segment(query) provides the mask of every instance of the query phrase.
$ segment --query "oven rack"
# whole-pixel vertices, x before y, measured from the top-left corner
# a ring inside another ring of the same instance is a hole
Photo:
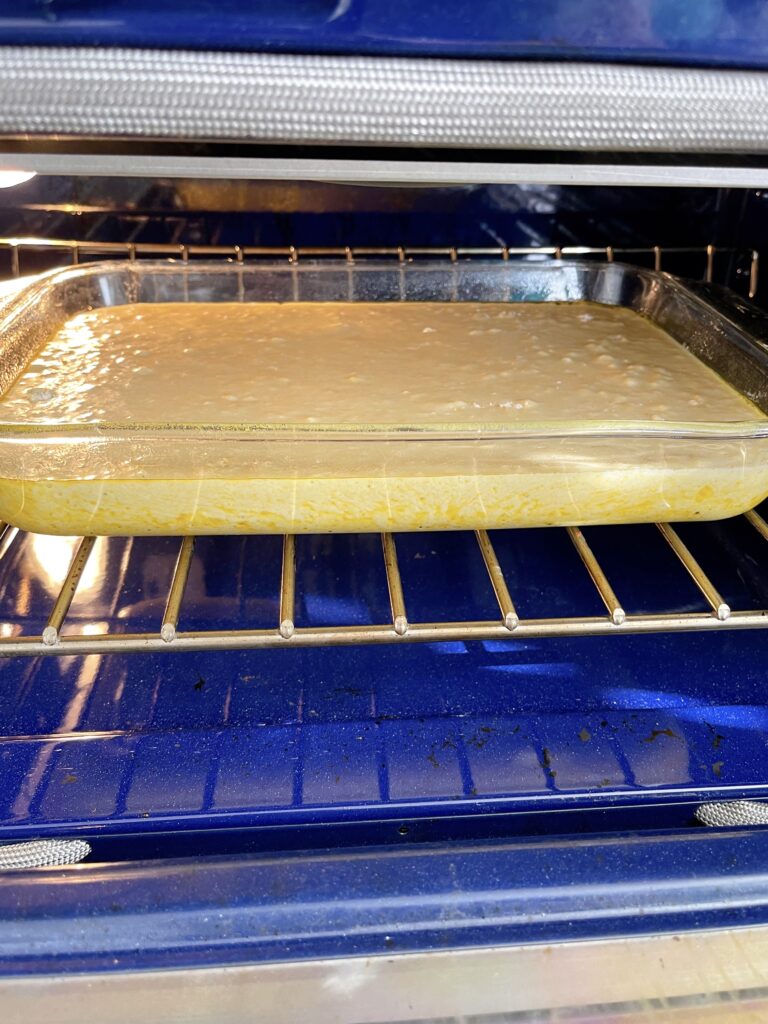
[[[271,247],[239,245],[197,244],[86,240],[34,237],[0,237],[0,252],[7,252],[10,258],[10,276],[16,278],[24,276],[23,255],[32,253],[49,255],[52,267],[58,265],[57,260],[63,253],[71,265],[98,258],[138,260],[145,258],[177,258],[184,262],[199,258],[222,258],[239,264],[249,260],[286,260],[294,264],[306,259],[342,259],[349,263],[367,259],[393,259],[402,263],[423,258],[451,260],[480,259],[570,258],[595,257],[611,262],[617,259],[650,264],[657,271],[664,269],[666,257],[701,257],[703,281],[711,283],[715,276],[716,257],[742,258],[748,262],[747,293],[749,298],[756,297],[759,278],[759,252],[754,249],[713,246],[636,246],[632,247],[571,245],[567,246],[495,247]]]
[[[520,618],[514,603],[514,587],[505,576],[488,533],[480,529],[474,533],[499,608],[498,619],[478,621],[410,622],[405,601],[395,535],[381,534],[381,547],[390,605],[390,621],[371,625],[298,626],[295,621],[296,591],[295,536],[283,536],[279,612],[273,628],[197,630],[189,632],[179,628],[186,586],[195,547],[195,537],[182,537],[160,620],[153,632],[63,632],[67,615],[95,543],[95,537],[81,537],[75,545],[70,565],[41,634],[9,636],[9,630],[0,628],[0,656],[49,656],[161,651],[232,650],[443,641],[522,639],[571,636],[766,628],[768,624],[768,609],[745,610],[732,609],[684,542],[674,525],[656,523],[672,558],[682,565],[709,607],[709,611],[627,614],[620,601],[621,581],[610,581],[580,527],[564,528],[604,606],[604,615],[539,618]],[[746,521],[768,542],[768,521],[754,509],[745,514]],[[6,553],[17,531],[5,525],[0,540]]]

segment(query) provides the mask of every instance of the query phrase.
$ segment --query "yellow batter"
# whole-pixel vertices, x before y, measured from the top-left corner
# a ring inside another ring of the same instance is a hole
[[[385,425],[472,432],[491,423],[497,431],[557,421],[756,422],[765,416],[655,325],[628,310],[594,304],[412,303],[172,303],[117,306],[83,313],[67,322],[37,353],[0,400],[0,421],[9,424],[301,425],[302,431],[317,427]],[[768,494],[768,469],[754,442],[641,439],[577,440],[505,438],[496,441],[384,439],[361,445],[342,440],[253,441],[246,434],[210,450],[188,434],[172,442],[135,445],[126,437],[122,450],[93,448],[92,464],[68,474],[66,455],[48,479],[0,478],[0,518],[31,529],[63,533],[176,533],[457,528],[717,517],[742,511]]]
[[[593,304],[367,303],[279,304],[171,303],[120,306],[83,313],[69,321],[38,353],[0,402],[2,420],[23,423],[117,422],[262,424],[275,423],[390,423],[432,425],[440,423],[526,423],[556,419],[735,421],[755,418],[755,408],[660,329],[629,310]]]

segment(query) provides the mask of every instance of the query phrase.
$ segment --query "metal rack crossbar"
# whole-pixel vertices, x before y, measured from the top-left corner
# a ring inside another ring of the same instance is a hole
[[[657,524],[675,559],[685,568],[711,611],[634,614],[625,612],[607,575],[579,528],[571,527],[566,530],[607,612],[603,615],[527,619],[520,616],[513,602],[514,583],[506,578],[487,532],[480,529],[474,534],[499,607],[499,619],[475,621],[412,622],[407,615],[395,536],[382,534],[382,553],[389,595],[390,621],[381,624],[302,627],[296,623],[295,537],[284,536],[278,619],[272,628],[185,631],[178,626],[183,613],[184,591],[194,552],[195,538],[186,536],[181,541],[162,616],[155,632],[61,633],[95,539],[83,537],[75,547],[72,560],[43,631],[36,635],[0,636],[0,656],[103,654],[113,652],[172,651],[269,648],[491,639],[532,638],[585,635],[620,635],[636,633],[768,628],[768,610],[732,610],[671,525]],[[743,517],[767,541],[768,522],[754,509]]]
[[[663,270],[665,258],[671,256],[701,256],[703,261],[703,280],[713,282],[716,256],[742,257],[749,261],[748,296],[753,299],[757,292],[759,273],[759,254],[757,250],[709,245],[678,247],[649,246],[641,247],[600,246],[474,247],[267,247],[263,246],[80,240],[36,237],[0,237],[0,251],[9,252],[11,277],[20,277],[23,273],[22,257],[27,253],[66,252],[72,265],[78,265],[83,259],[100,258],[136,260],[142,258],[177,258],[185,262],[195,258],[223,258],[236,263],[259,259],[286,260],[294,264],[307,259],[343,259],[349,263],[370,258],[394,259],[402,263],[419,258],[445,258],[453,262],[466,259],[502,259],[548,257],[556,259],[587,257],[600,257],[611,263],[616,259],[632,261],[643,260],[651,262],[655,270]]]

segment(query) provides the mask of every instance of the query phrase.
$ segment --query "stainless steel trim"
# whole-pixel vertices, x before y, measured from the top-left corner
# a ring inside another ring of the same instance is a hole
[[[633,163],[562,163],[549,161],[533,162],[481,160],[468,162],[454,160],[306,158],[288,152],[280,157],[191,156],[29,152],[0,151],[0,169],[34,171],[42,174],[164,178],[183,178],[316,181],[359,183],[439,185],[504,183],[534,184],[767,188],[768,184],[768,166],[730,166],[718,164],[715,159],[703,165],[686,164],[683,159],[673,164],[655,164],[650,160]]]
[[[316,1024],[377,1024],[411,1021],[479,1019],[496,1014],[587,1008],[603,1011],[640,1002],[657,1011],[650,1020],[672,1020],[666,1000],[693,1001],[691,1016],[674,1014],[674,1020],[731,1022],[764,1019],[768,981],[768,926],[630,938],[358,958],[345,958],[207,969],[122,973],[118,970],[96,974],[14,978],[0,980],[0,1011],[7,1024],[80,1024],[85,1018],[105,1024],[140,1022],[239,1024],[256,1020],[270,1024],[292,1024],[303,1019]],[[619,1019],[597,1013],[589,1019]]]

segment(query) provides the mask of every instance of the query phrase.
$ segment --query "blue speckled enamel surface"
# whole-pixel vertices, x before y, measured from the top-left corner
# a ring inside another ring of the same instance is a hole
[[[761,0],[629,0],[486,0],[440,2],[431,0],[293,0],[288,5],[259,0],[167,0],[160,6],[141,0],[128,5],[120,0],[3,0],[0,4],[0,42],[8,44],[118,46],[463,57],[611,60],[660,63],[765,67],[768,62],[768,16]]]
[[[768,793],[765,765],[768,713],[764,693],[765,632],[711,633],[264,651],[54,658],[0,661],[0,820],[6,838],[59,831],[107,835],[229,827],[289,826],[309,822],[328,826],[408,820],[471,820],[481,812],[522,815],[505,826],[515,831],[560,830],[559,811],[611,807],[615,827],[631,827],[639,806],[667,802],[679,805],[678,825],[688,820],[693,802],[708,794]],[[180,629],[276,625],[280,562],[279,538],[202,538],[194,555]],[[179,542],[146,538],[98,540],[64,629],[158,630]],[[389,615],[378,536],[316,536],[297,539],[297,624],[382,623]],[[397,540],[406,600],[411,620],[494,618],[494,597],[472,534],[400,535]],[[521,616],[600,614],[600,601],[564,530],[497,532],[493,540]],[[628,611],[703,610],[703,599],[653,526],[592,528],[585,532]],[[7,632],[40,630],[69,561],[72,540],[15,534],[0,562],[0,621]],[[681,527],[680,532],[735,609],[768,607],[768,546],[743,519]],[[522,811],[548,812],[533,824]]]
[[[710,832],[706,830],[560,839],[517,840],[289,853],[190,858],[146,863],[85,864],[71,871],[29,872],[0,887],[0,974],[64,973],[97,970],[120,971],[293,960],[304,958],[388,955],[418,951],[639,935],[765,924],[768,915],[767,832],[743,830]],[[568,991],[569,978],[552,977],[552,984]],[[375,974],[377,964],[367,961],[359,972]],[[414,969],[413,988],[418,989],[418,971]],[[649,941],[648,958],[658,955]]]

